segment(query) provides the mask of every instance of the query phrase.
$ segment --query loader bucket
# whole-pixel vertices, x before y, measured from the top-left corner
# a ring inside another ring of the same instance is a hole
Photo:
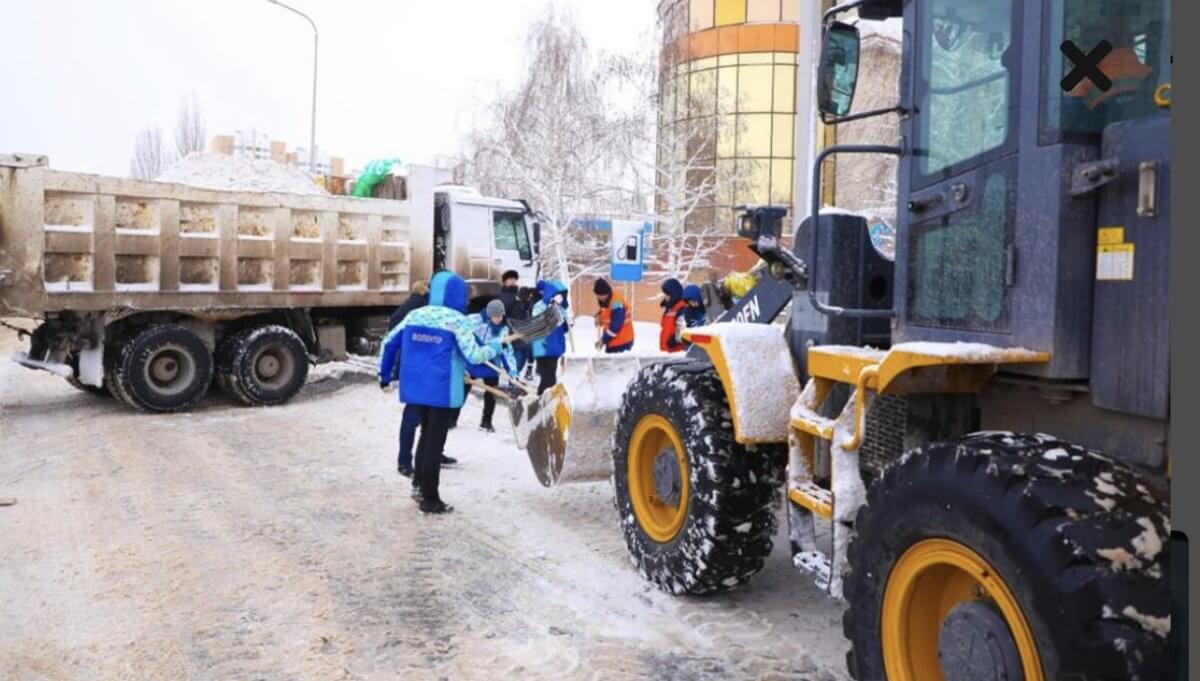
[[[617,413],[626,387],[642,367],[657,358],[621,355],[565,358],[559,377],[559,384],[539,397],[530,397],[510,402],[518,447],[526,449],[536,476],[543,486],[552,487],[564,483],[607,479],[611,472],[611,443]]]

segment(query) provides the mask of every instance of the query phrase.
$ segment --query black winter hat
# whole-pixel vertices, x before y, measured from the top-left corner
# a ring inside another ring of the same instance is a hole
[[[502,282],[509,279],[519,279],[519,273],[515,270],[509,270],[504,272],[501,278]]]
[[[594,282],[593,289],[593,293],[597,295],[612,295],[612,290],[611,285],[603,278],[599,278]]]

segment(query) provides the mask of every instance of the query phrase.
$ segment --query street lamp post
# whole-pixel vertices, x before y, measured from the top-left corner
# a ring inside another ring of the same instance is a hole
[[[305,19],[313,29],[314,37],[313,66],[313,78],[311,112],[310,144],[309,153],[309,166],[310,174],[316,175],[316,156],[315,129],[317,94],[318,34],[315,22],[306,14],[297,9],[277,0],[266,0],[269,2],[294,13]]]

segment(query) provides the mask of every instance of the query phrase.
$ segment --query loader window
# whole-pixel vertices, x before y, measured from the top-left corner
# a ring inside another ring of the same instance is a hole
[[[517,251],[523,261],[531,261],[533,258],[523,214],[514,212],[494,212],[494,242],[496,250]]]
[[[1009,140],[1017,102],[1011,86],[1016,82],[1017,51],[1012,49],[1015,19],[1012,0],[929,0],[921,5],[918,84],[917,167],[921,175],[943,177],[983,160],[984,155],[1002,146]]]
[[[985,331],[1004,331],[1007,324],[1007,293],[1006,282],[1008,233],[1011,214],[1008,181],[1005,171],[992,172],[984,183],[982,196],[978,208],[963,215],[916,225],[911,228],[913,243],[910,256],[909,319],[913,324]]]
[[[1168,0],[1052,0],[1049,5],[1044,53],[1051,55],[1044,63],[1041,143],[1048,144],[1067,138],[1099,134],[1108,124],[1149,115],[1159,110],[1155,102],[1155,94],[1161,86],[1170,83],[1171,60],[1169,27],[1170,4]],[[1087,54],[1103,39],[1114,48],[1098,66],[1113,83],[1105,92],[1086,79],[1070,91],[1063,92],[1060,84],[1065,72],[1074,66],[1062,53],[1059,46],[1068,39]]]

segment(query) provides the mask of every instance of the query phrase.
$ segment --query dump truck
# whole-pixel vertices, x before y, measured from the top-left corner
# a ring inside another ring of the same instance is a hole
[[[824,14],[815,103],[826,126],[895,114],[901,127],[898,145],[829,145],[812,162],[812,204],[786,247],[780,206],[746,207],[736,228],[765,262],[762,291],[790,291],[788,328],[728,321],[685,331],[696,353],[635,368],[610,405],[571,395],[571,384],[543,396],[529,444],[534,464],[570,471],[579,412],[610,425],[609,464],[619,521],[632,562],[647,580],[674,594],[706,594],[744,585],[763,567],[784,505],[794,565],[833,597],[844,598],[849,671],[858,681],[1180,680],[1187,606],[1171,601],[1171,582],[1187,587],[1169,521],[1170,4],[1164,0],[852,0]],[[899,158],[895,260],[874,249],[865,219],[821,205],[821,166],[838,154],[882,154]],[[903,55],[898,104],[882,110],[850,113],[860,59],[854,9],[861,20],[902,21]],[[1093,69],[1074,74],[1075,61],[1102,44]],[[785,308],[772,305],[757,321],[770,321]]]
[[[11,320],[4,324],[29,337],[29,350],[14,357],[21,365],[58,374],[82,390],[116,397],[141,411],[170,412],[189,409],[214,385],[250,406],[286,403],[304,384],[310,362],[344,358],[348,350],[370,354],[385,333],[390,312],[408,297],[412,284],[443,268],[459,271],[469,283],[471,306],[478,309],[497,293],[502,271],[517,270],[521,285],[532,288],[537,278],[538,226],[527,203],[483,196],[477,190],[443,183],[437,169],[410,167],[405,200],[230,191],[53,170],[43,155],[0,154],[0,317],[36,320],[33,330]]]

